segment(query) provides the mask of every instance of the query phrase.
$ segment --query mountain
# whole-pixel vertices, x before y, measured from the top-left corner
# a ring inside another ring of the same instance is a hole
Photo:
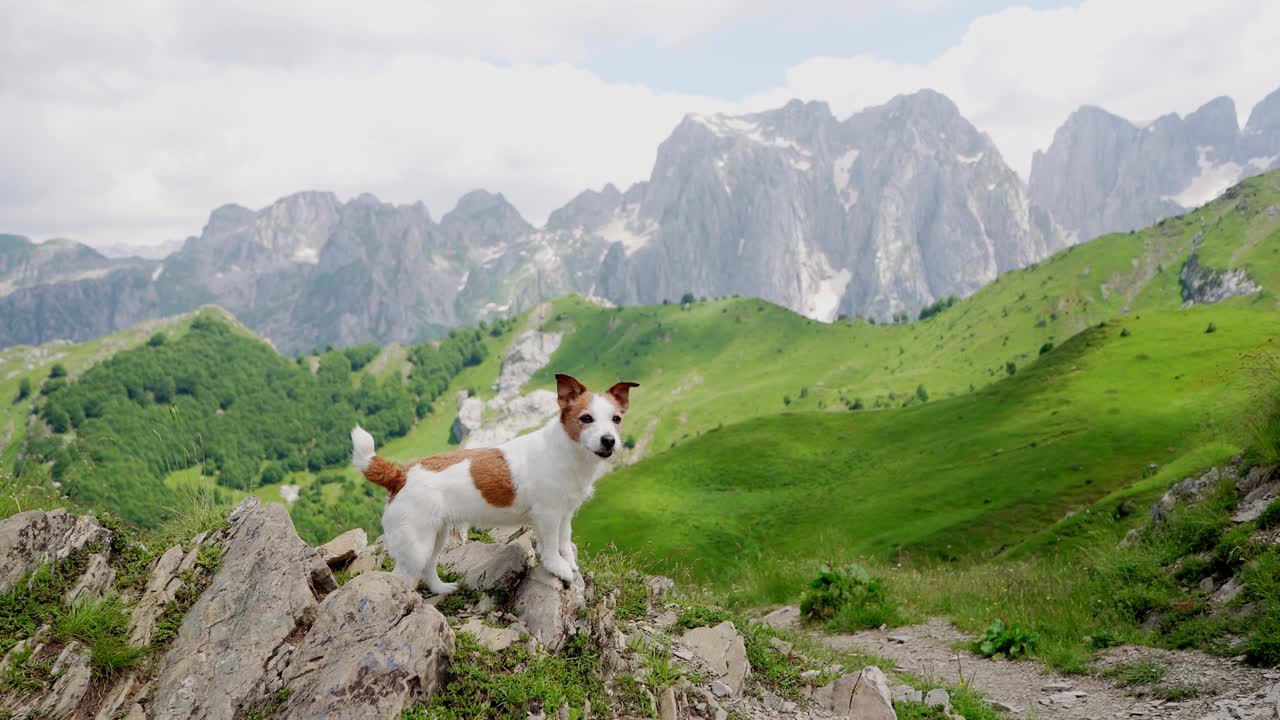
[[[1029,186],[1030,197],[1076,240],[1083,240],[1108,232],[1129,231],[1204,204],[1240,180],[1280,166],[1280,89],[1257,104],[1243,130],[1239,127],[1234,101],[1225,97],[1216,98],[1185,117],[1168,113],[1143,127],[1096,107],[1081,107],[1058,129],[1048,150],[1034,154]]]
[[[161,260],[180,249],[183,245],[183,240],[170,240],[153,245],[135,245],[120,243],[99,246],[95,249],[101,254],[109,258],[139,258],[151,260]]]
[[[501,195],[479,190],[466,195],[437,222],[422,204],[392,206],[365,194],[344,203],[331,193],[304,191],[256,211],[233,204],[216,209],[201,233],[158,264],[134,259],[73,283],[54,277],[0,299],[0,345],[88,339],[145,319],[218,303],[287,353],[327,344],[410,342],[441,336],[447,329],[523,309],[570,290],[621,304],[656,303],[684,296],[754,295],[826,322],[853,313],[885,319],[915,312],[941,297],[970,294],[1003,272],[1036,261],[1064,244],[1049,216],[1036,208],[989,138],[964,119],[950,99],[924,90],[838,121],[825,104],[794,101],[777,110],[745,116],[687,116],[660,147],[650,180],[622,191],[612,186],[579,194],[536,229]]]

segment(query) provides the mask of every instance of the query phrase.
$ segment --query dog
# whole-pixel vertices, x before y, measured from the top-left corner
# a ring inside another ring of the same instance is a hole
[[[374,438],[358,424],[352,431],[352,463],[369,480],[390,492],[382,520],[387,550],[396,563],[395,572],[415,584],[421,578],[432,593],[443,595],[456,591],[457,583],[444,583],[438,575],[437,560],[451,527],[472,525],[481,527],[532,524],[543,568],[568,586],[579,571],[576,547],[571,540],[571,518],[592,492],[603,461],[613,456],[620,442],[621,423],[629,407],[629,392],[639,384],[620,381],[597,395],[570,375],[556,374],[559,413],[542,428],[492,448],[451,451],[423,458],[402,467],[375,454]]]

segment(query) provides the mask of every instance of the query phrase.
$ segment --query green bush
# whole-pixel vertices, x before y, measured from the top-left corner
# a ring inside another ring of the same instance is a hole
[[[824,623],[832,630],[845,631],[900,624],[901,616],[899,607],[888,591],[882,578],[871,576],[865,568],[856,565],[841,569],[824,567],[803,594],[800,606],[803,621]]]
[[[21,401],[26,399],[31,395],[32,389],[32,384],[30,379],[24,376],[19,383],[18,392],[14,401]]]
[[[1014,625],[1008,625],[999,619],[995,619],[980,638],[974,641],[973,649],[984,656],[1013,659],[1033,654],[1037,647],[1039,639],[1037,635],[1021,627]]]
[[[1280,524],[1280,498],[1272,501],[1257,519],[1257,524],[1260,529],[1269,529]]]

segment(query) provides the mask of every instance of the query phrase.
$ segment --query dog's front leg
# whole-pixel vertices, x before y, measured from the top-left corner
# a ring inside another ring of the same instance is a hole
[[[580,573],[576,547],[572,541],[571,534],[571,528],[572,514],[566,514],[563,519],[560,526],[559,541],[559,550],[561,555],[570,565],[574,573]]]
[[[538,542],[538,550],[543,567],[550,573],[561,580],[567,586],[573,582],[574,571],[568,560],[562,557],[560,550],[560,534],[562,516],[553,513],[532,515],[532,519]]]

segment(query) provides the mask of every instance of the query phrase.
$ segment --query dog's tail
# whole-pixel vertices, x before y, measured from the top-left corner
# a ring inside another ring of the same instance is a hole
[[[366,479],[384,488],[394,497],[404,487],[406,476],[405,470],[397,465],[376,455],[374,438],[358,424],[351,432],[352,444],[352,464],[363,473]]]

